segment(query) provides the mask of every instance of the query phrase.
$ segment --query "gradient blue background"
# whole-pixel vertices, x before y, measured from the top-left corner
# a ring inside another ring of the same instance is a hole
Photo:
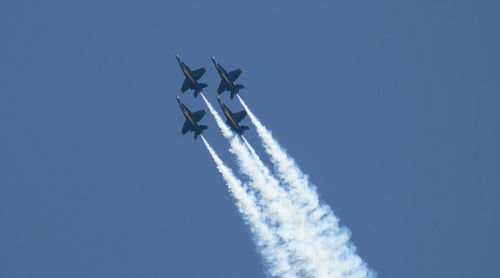
[[[201,141],[193,142],[192,134],[183,137],[178,134],[184,120],[175,99],[184,78],[174,57],[177,52],[190,67],[208,66],[202,81],[210,83],[205,93],[213,105],[219,78],[208,57],[215,56],[226,69],[244,68],[238,81],[246,85],[240,94],[318,186],[322,198],[353,232],[353,241],[362,257],[382,277],[493,277],[498,273],[500,172],[500,77],[498,1],[251,1],[1,1],[0,12],[0,277],[265,277],[261,260],[216,168]],[[204,135],[225,161],[234,168],[234,161],[210,114],[201,121],[211,127]],[[206,106],[188,92],[180,97],[194,111]],[[254,128],[246,136],[263,156]],[[234,111],[242,108],[237,101],[230,102],[226,93],[223,98]]]

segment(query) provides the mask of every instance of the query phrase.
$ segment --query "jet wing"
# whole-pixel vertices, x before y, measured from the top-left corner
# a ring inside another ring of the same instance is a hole
[[[228,73],[228,77],[231,81],[235,81],[239,76],[242,72],[242,69],[238,69],[233,71],[232,71]]]
[[[193,85],[191,81],[186,77],[180,90],[181,92],[182,93],[183,93],[188,90],[192,88],[192,84]]]
[[[219,86],[217,90],[217,94],[219,95],[226,90],[227,90],[226,81],[223,79],[222,78]]]
[[[192,131],[194,127],[191,123],[191,122],[186,119],[186,120],[180,132],[181,132],[182,135],[184,135],[188,132]]]
[[[193,79],[197,80],[201,78],[204,73],[206,72],[206,68],[204,67],[202,68],[200,68],[191,72],[191,77],[192,75]]]
[[[201,120],[206,113],[206,110],[202,110],[192,113],[191,118],[194,120],[192,121],[199,122]]]
[[[242,111],[234,113],[232,115],[233,120],[239,123],[240,121],[244,119],[244,118],[247,114],[246,110],[242,110]]]

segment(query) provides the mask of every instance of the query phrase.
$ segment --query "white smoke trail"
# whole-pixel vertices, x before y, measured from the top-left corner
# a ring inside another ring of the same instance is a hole
[[[218,114],[211,104],[206,98],[203,93],[200,93],[209,110],[214,117],[218,125],[221,130],[223,136],[226,138],[232,137],[234,135],[230,128],[226,125],[222,119]]]
[[[289,198],[297,208],[302,217],[306,217],[306,221],[309,223],[308,227],[313,227],[312,231],[316,242],[319,242],[322,248],[327,254],[328,259],[321,262],[318,271],[318,277],[373,277],[375,275],[356,253],[354,245],[349,241],[350,233],[348,229],[339,226],[339,221],[328,205],[320,203],[315,187],[309,181],[308,176],[303,173],[292,158],[283,150],[277,141],[273,137],[271,133],[257,118],[251,111],[239,95],[237,95],[239,100],[245,109],[255,127],[260,138],[267,153],[271,156],[271,160],[280,179],[287,187]]]
[[[330,260],[328,252],[325,251],[321,241],[317,239],[316,235],[322,231],[322,227],[309,222],[307,218],[310,217],[301,207],[290,203],[287,208],[292,211],[293,215],[287,222],[292,222],[286,227],[293,226],[290,228],[294,230],[291,246],[302,246],[296,250],[296,257],[301,258],[302,261],[299,272],[306,277],[334,277],[336,276],[331,276],[332,272],[327,271],[328,261]],[[261,168],[266,176],[272,176],[269,170],[264,164],[254,149],[242,135],[242,137],[246,145],[254,157],[257,163]],[[276,181],[273,176],[273,182],[267,186],[277,187],[276,191],[279,191],[281,199],[286,199],[288,204],[289,202],[287,194],[279,185],[277,179]]]
[[[250,228],[254,238],[254,240],[265,260],[267,264],[271,265],[273,269],[282,273],[286,273],[286,270],[290,268],[288,264],[288,255],[285,250],[276,247],[279,243],[279,239],[265,222],[260,215],[261,214],[257,206],[253,195],[247,193],[240,180],[235,176],[230,168],[226,166],[206,140],[201,134],[202,140],[217,166],[217,168],[222,175],[227,184],[229,190],[236,201],[236,205],[239,211]],[[282,277],[296,277],[292,275],[285,275]]]
[[[285,190],[279,186],[279,183],[265,166],[250,145],[248,144],[252,152],[252,155],[236,135],[235,136],[202,94],[203,98],[221,130],[223,135],[229,140],[231,147],[229,151],[236,155],[241,171],[251,179],[250,187],[259,195],[258,202],[261,206],[263,215],[275,228],[276,232],[282,240],[282,244],[276,247],[286,250],[289,254],[291,269],[281,272],[271,269],[270,271],[273,276],[279,276],[284,277],[284,274],[290,275],[292,274],[303,277],[324,277],[329,273],[325,271],[326,261],[330,259],[327,253],[321,245],[322,243],[315,238],[318,227],[309,225],[306,221],[307,215],[297,210],[302,208],[293,205],[287,197]]]
[[[224,122],[217,112],[206,98],[203,93],[200,93],[211,113],[214,117],[218,126],[221,130],[222,135],[230,142],[230,152],[236,155],[240,168],[244,174],[251,178],[252,182],[251,183],[252,188],[259,187],[264,187],[265,183],[265,179],[260,173],[260,168],[255,164],[254,160],[247,150],[238,138]],[[282,238],[276,228],[271,222],[273,222],[268,215],[260,210],[261,216],[268,225],[270,230],[276,238],[279,238],[280,242],[273,242],[269,249],[275,248],[275,254],[268,250],[264,251],[270,255],[266,258],[266,261],[269,265],[269,274],[274,277],[281,277],[290,278],[297,277],[292,269],[290,262],[290,253],[287,249],[281,242]],[[261,194],[266,200],[270,200],[274,199],[274,196],[267,194]],[[261,202],[260,205],[266,205]]]

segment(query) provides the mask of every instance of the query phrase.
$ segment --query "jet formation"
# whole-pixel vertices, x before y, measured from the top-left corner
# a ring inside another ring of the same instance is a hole
[[[203,67],[192,71],[180,58],[177,54],[176,58],[185,78],[180,90],[181,94],[192,89],[194,92],[194,98],[206,88],[208,84],[199,82],[199,80],[207,70]],[[219,95],[225,91],[229,91],[231,100],[233,100],[235,94],[238,94],[240,90],[246,86],[234,83],[243,71],[239,69],[228,72],[216,61],[214,57],[211,58],[221,79],[219,86],[215,94]],[[209,127],[198,123],[206,113],[205,109],[193,113],[181,102],[179,97],[177,97],[177,101],[182,112],[185,118],[184,124],[180,132],[183,135],[189,132],[194,132],[194,140]],[[251,127],[248,126],[240,125],[240,123],[248,113],[244,110],[234,113],[217,97],[217,99],[226,118],[226,123],[233,131],[239,135],[244,135],[242,134]]]

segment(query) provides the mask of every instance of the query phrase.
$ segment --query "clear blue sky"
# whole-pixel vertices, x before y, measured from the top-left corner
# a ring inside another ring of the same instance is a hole
[[[208,66],[202,80],[210,85],[204,92],[213,104],[219,79],[208,57],[215,56],[226,69],[244,68],[239,81],[247,86],[240,94],[318,186],[322,198],[351,230],[358,252],[381,277],[494,277],[498,272],[500,192],[500,73],[499,4],[495,1],[165,1],[1,1],[0,12],[0,277],[265,277],[261,260],[224,184],[202,142],[179,134],[184,119],[175,100],[184,79],[174,57],[177,52],[190,67]],[[235,162],[211,115],[201,121],[210,126],[204,136],[232,168]],[[180,97],[194,111],[205,107],[202,100],[187,93]],[[248,140],[264,155],[254,129],[247,133]],[[231,110],[242,109],[237,101],[226,101]]]

